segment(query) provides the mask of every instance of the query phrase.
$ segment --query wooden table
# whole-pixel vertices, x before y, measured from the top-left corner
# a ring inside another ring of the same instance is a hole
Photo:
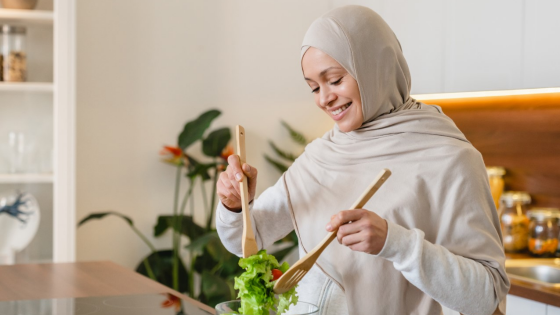
[[[63,298],[71,298],[97,296],[109,296],[139,294],[171,293],[188,301],[213,314],[216,312],[210,307],[133,271],[109,261],[101,261],[99,262],[59,263],[39,264],[24,264],[4,266],[0,266],[0,301]]]

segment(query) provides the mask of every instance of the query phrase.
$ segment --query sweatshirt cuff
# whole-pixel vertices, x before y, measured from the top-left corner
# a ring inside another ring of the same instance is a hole
[[[399,265],[406,265],[406,262],[415,256],[415,249],[418,236],[415,230],[409,230],[397,224],[387,221],[388,229],[387,236],[383,249],[376,255]]]
[[[225,225],[232,226],[237,226],[242,225],[243,220],[243,216],[241,211],[239,212],[235,212],[228,210],[220,201],[218,204],[218,217],[221,222]],[[250,205],[249,203],[249,208],[251,211],[252,206],[252,202]]]

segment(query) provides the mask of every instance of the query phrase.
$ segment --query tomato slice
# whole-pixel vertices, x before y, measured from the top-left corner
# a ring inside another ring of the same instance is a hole
[[[283,274],[281,270],[277,269],[272,269],[272,277],[273,275],[272,281],[274,281],[278,279]]]

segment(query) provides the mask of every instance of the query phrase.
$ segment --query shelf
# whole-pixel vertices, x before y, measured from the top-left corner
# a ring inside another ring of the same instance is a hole
[[[15,92],[33,92],[52,93],[54,89],[54,85],[51,83],[42,83],[26,82],[16,83],[0,82],[0,91]]]
[[[29,10],[8,9],[4,9],[0,8],[0,22],[5,23],[30,24],[43,24],[52,25],[54,20],[54,13],[51,11]]]
[[[53,183],[53,174],[0,174],[0,184],[10,184],[31,183]]]

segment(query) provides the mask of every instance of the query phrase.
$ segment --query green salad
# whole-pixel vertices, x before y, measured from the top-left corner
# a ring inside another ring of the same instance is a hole
[[[276,296],[273,291],[274,284],[281,274],[288,270],[289,266],[285,261],[281,266],[275,257],[266,253],[266,250],[260,250],[258,253],[247,258],[241,258],[238,265],[247,271],[235,278],[234,288],[239,290],[238,298],[241,298],[241,307],[238,311],[242,314],[247,315],[268,315],[270,310],[276,309],[276,315],[282,314],[287,310],[291,304],[295,305],[298,301],[298,297],[294,288],[282,294]]]

